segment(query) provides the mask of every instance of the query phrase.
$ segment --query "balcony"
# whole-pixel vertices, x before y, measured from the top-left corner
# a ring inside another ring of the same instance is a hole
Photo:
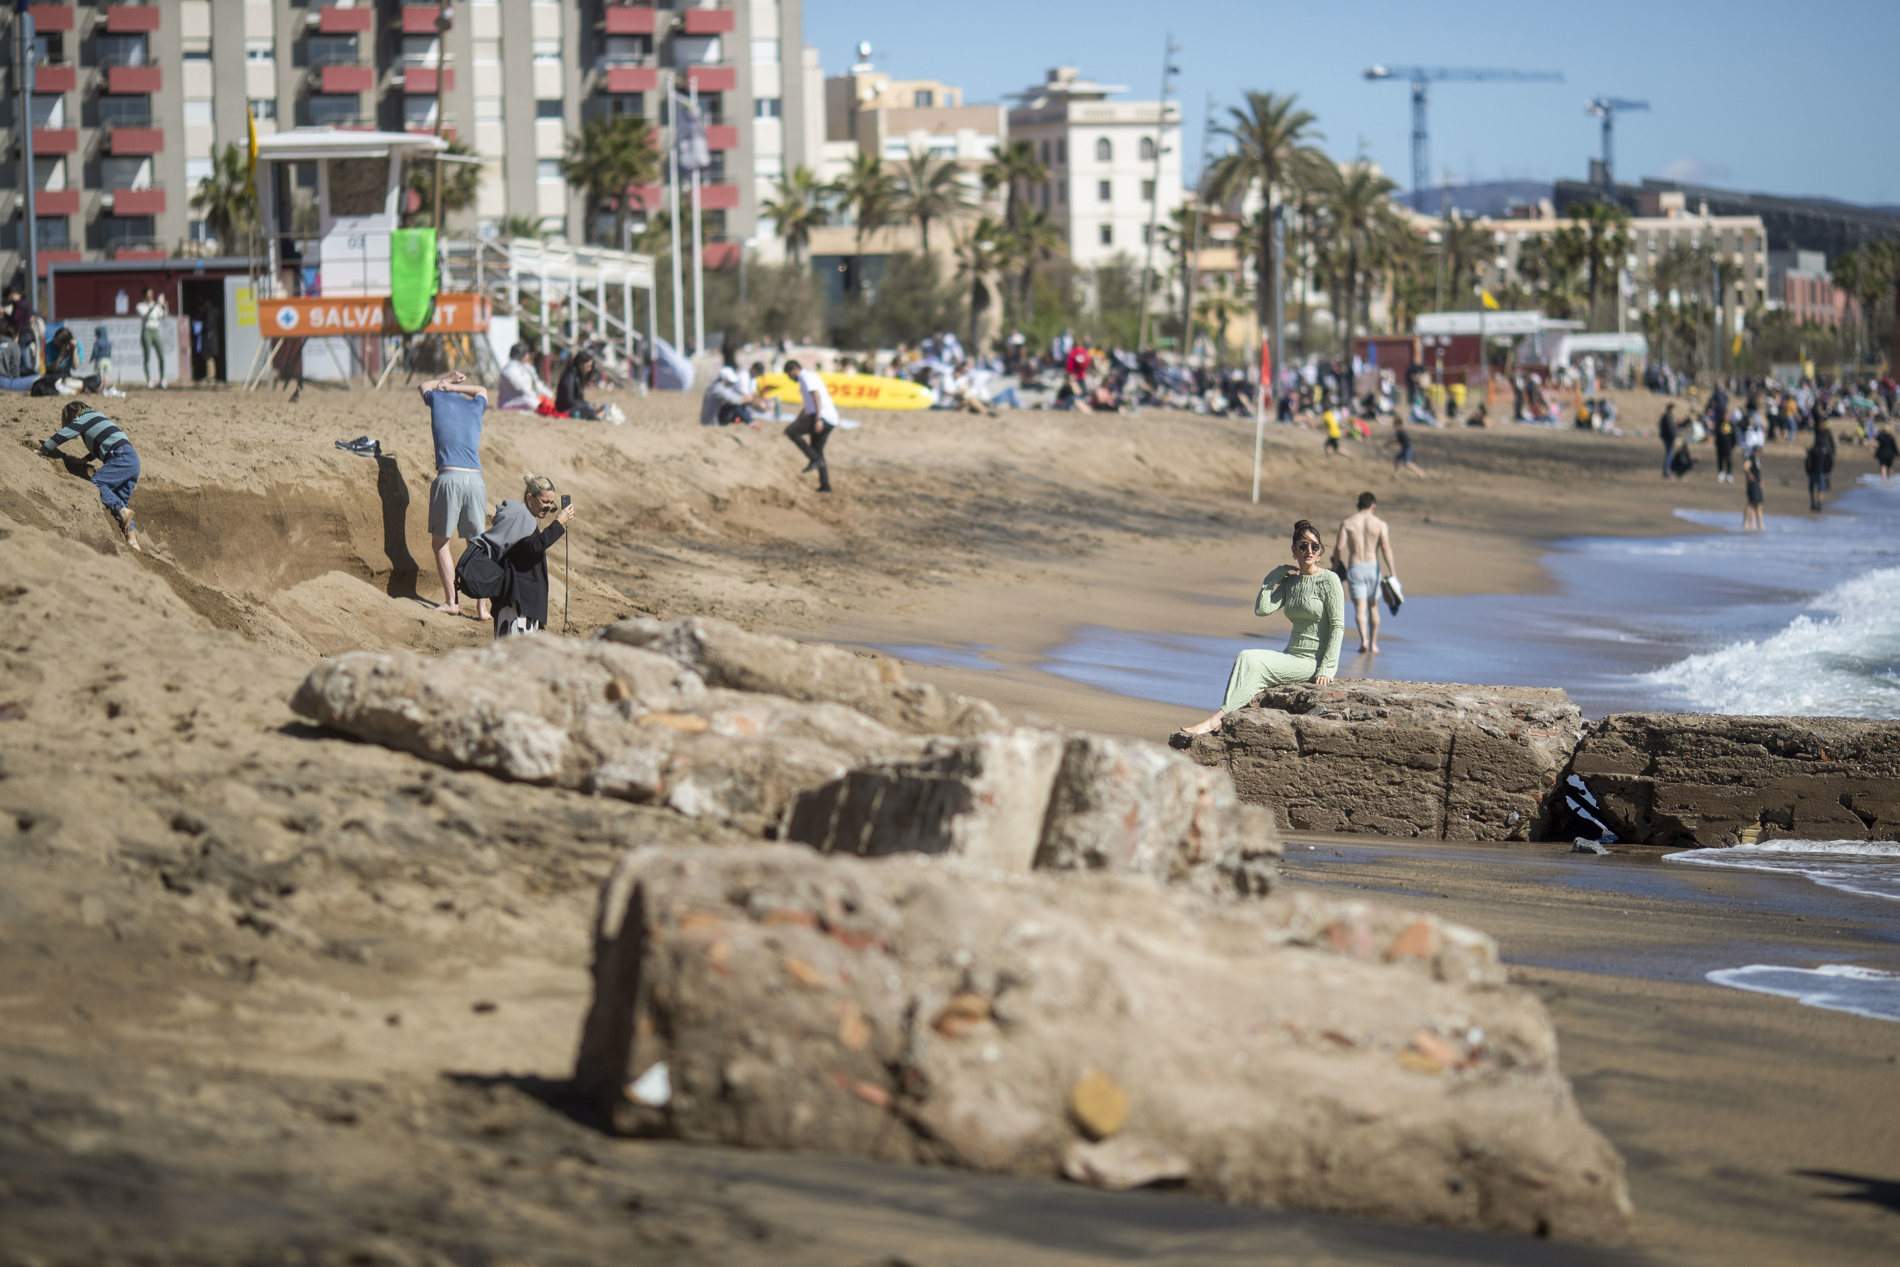
[[[374,15],[373,9],[367,5],[344,7],[333,4],[325,4],[318,14],[317,30],[324,35],[351,34],[366,34],[372,30]]]
[[[708,243],[703,246],[702,255],[703,266],[708,269],[716,270],[737,266],[740,260],[741,244],[736,242],[721,242],[719,243]]]
[[[155,216],[163,213],[166,205],[165,190],[161,188],[143,188],[139,189],[121,189],[111,193],[113,214],[123,216]]]
[[[157,6],[144,4],[112,4],[105,7],[105,30],[111,34],[148,34],[159,30],[161,13]]]
[[[108,153],[114,156],[143,156],[156,155],[163,150],[164,142],[162,129],[155,127],[125,126],[113,126],[108,129]]]
[[[426,96],[438,94],[438,80],[442,91],[451,91],[454,86],[454,68],[437,69],[433,66],[409,66],[401,69],[401,88],[405,94]]]
[[[75,11],[71,4],[33,4],[28,7],[34,20],[36,32],[42,34],[70,32],[75,29]]]
[[[358,94],[374,90],[375,70],[372,66],[335,64],[320,67],[320,91],[325,94]]]
[[[47,156],[58,154],[72,154],[78,150],[78,131],[73,128],[49,128],[35,127],[33,131],[33,144],[36,155]]]
[[[53,250],[41,249],[36,254],[38,271],[43,276],[48,275],[51,266],[56,264],[79,263],[83,258],[83,253],[78,250],[67,249],[63,250]]]
[[[627,192],[631,208],[655,212],[666,204],[663,187],[658,184],[629,186]]]
[[[736,87],[736,69],[728,66],[694,66],[687,68],[685,77],[687,85],[703,93],[717,93],[734,91]]]
[[[706,125],[705,133],[708,150],[721,151],[736,149],[739,143],[738,129],[735,125],[719,124]]]
[[[150,95],[160,91],[162,73],[160,67],[155,65],[115,65],[107,68],[106,92],[116,95]]]
[[[727,210],[737,209],[739,203],[739,190],[736,184],[727,183],[703,184],[700,193],[702,211]]]
[[[57,190],[40,190],[35,192],[34,205],[36,216],[67,216],[78,215],[80,208],[80,190],[75,187]]]
[[[110,247],[113,260],[132,261],[159,261],[168,258],[168,253],[163,249],[149,243],[125,243]]]
[[[686,9],[681,15],[683,32],[688,35],[701,36],[730,34],[736,28],[736,15],[729,9],[700,9]]]
[[[603,75],[603,89],[609,93],[644,93],[658,90],[658,71],[651,68],[618,66],[608,68]]]
[[[656,12],[652,7],[621,4],[610,4],[604,9],[603,33],[610,36],[639,35],[653,35],[657,28]]]
[[[43,65],[35,68],[35,80],[34,89],[35,93],[62,94],[73,91],[77,85],[77,67],[70,65]]]
[[[424,35],[436,33],[440,12],[440,6],[434,5],[404,4],[401,13],[401,30],[404,35]]]

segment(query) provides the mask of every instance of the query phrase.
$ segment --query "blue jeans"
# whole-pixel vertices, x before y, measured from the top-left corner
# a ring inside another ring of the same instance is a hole
[[[1023,408],[1018,389],[1015,385],[1010,385],[990,399],[988,403],[993,407],[1019,409]]]
[[[120,445],[105,459],[92,476],[92,480],[99,493],[103,505],[116,515],[128,506],[140,478],[141,468],[139,459],[131,444],[127,442]]]

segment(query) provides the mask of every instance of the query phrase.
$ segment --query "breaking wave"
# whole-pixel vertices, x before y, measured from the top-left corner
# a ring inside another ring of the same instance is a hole
[[[1900,842],[1776,840],[1759,844],[1689,850],[1664,855],[1664,861],[1729,869],[1796,875],[1825,887],[1869,897],[1900,901]]]

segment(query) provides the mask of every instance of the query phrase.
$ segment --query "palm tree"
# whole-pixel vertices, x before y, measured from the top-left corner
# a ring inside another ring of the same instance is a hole
[[[1592,202],[1576,208],[1571,217],[1584,235],[1584,256],[1587,273],[1586,291],[1588,319],[1596,321],[1601,280],[1605,266],[1619,262],[1628,254],[1630,243],[1627,227],[1629,216],[1626,210],[1614,203]]]
[[[1027,321],[1034,283],[1038,269],[1044,264],[1054,260],[1063,250],[1067,239],[1061,228],[1045,212],[1031,211],[1026,213],[1019,224],[1004,231],[1004,246],[1007,260],[1018,269],[1018,321]]]
[[[853,282],[861,295],[864,291],[861,275],[866,236],[894,222],[897,202],[897,189],[895,180],[877,155],[859,152],[852,161],[846,173],[831,187],[839,206],[852,214],[854,222],[855,254],[853,264]]]
[[[1200,320],[1212,326],[1215,333],[1215,356],[1217,369],[1224,365],[1228,342],[1228,331],[1232,322],[1245,312],[1245,302],[1235,291],[1230,276],[1223,274],[1215,278],[1205,294],[1198,301],[1196,311]]]
[[[236,144],[228,144],[216,154],[211,174],[201,179],[190,201],[191,210],[201,213],[207,232],[227,255],[236,250],[239,242],[249,234],[256,222],[256,203],[245,156]]]
[[[926,257],[929,253],[929,230],[932,220],[947,219],[972,206],[954,161],[935,158],[926,151],[909,154],[898,175],[898,205],[906,218],[917,222],[920,228],[922,251]]]
[[[990,217],[984,216],[959,240],[957,252],[957,275],[966,285],[969,310],[968,349],[975,356],[978,344],[978,318],[988,293],[985,287],[988,279],[1002,269],[1007,260],[1006,228]]]
[[[1890,294],[1900,277],[1900,246],[1885,240],[1865,243],[1838,256],[1829,268],[1830,280],[1855,298],[1860,309],[1860,349],[1863,356],[1873,337],[1873,322],[1876,310],[1884,298]]]
[[[1336,244],[1342,256],[1340,306],[1343,360],[1350,362],[1357,303],[1373,266],[1384,259],[1397,221],[1390,199],[1397,185],[1362,162],[1338,170],[1325,202]]]
[[[1481,268],[1493,251],[1492,235],[1472,219],[1454,211],[1444,221],[1440,246],[1449,296],[1448,306],[1454,309],[1463,307],[1472,297],[1481,275]]]
[[[825,186],[818,181],[810,168],[800,165],[780,181],[775,196],[761,208],[762,213],[772,220],[779,235],[785,242],[789,259],[795,265],[803,262],[812,230],[829,222],[829,211],[824,202]]]
[[[1204,213],[1198,203],[1188,202],[1173,210],[1159,229],[1161,247],[1174,260],[1174,270],[1181,287],[1180,325],[1182,354],[1186,354],[1192,342],[1192,316],[1195,305],[1197,252]]]
[[[1037,157],[1034,145],[1030,141],[1018,139],[1003,146],[982,170],[982,181],[986,190],[992,193],[999,188],[1005,190],[1005,208],[1004,225],[1011,227],[1017,226],[1027,202],[1026,190],[1047,180],[1048,169]]]
[[[1519,252],[1518,272],[1536,296],[1538,304],[1549,316],[1570,317],[1578,306],[1579,274],[1585,265],[1587,244],[1583,231],[1574,226],[1564,226],[1550,235],[1534,238],[1524,243]]]
[[[497,228],[498,236],[505,239],[523,238],[532,239],[544,239],[550,236],[552,231],[547,223],[547,219],[516,214],[505,217]]]
[[[418,218],[432,218],[436,196],[435,184],[439,174],[442,182],[441,209],[445,214],[465,210],[476,203],[484,176],[484,162],[439,162],[429,156],[422,156],[405,164],[404,185],[418,195]],[[476,155],[471,146],[461,140],[451,140],[442,154],[445,158],[472,159]]]
[[[1279,262],[1275,255],[1272,229],[1276,192],[1287,188],[1302,150],[1321,137],[1313,114],[1297,106],[1297,96],[1249,90],[1244,108],[1230,108],[1228,123],[1216,129],[1216,134],[1235,143],[1234,151],[1216,160],[1209,172],[1208,185],[1210,197],[1226,205],[1237,206],[1249,191],[1257,187],[1262,195],[1263,213],[1259,222],[1256,309],[1262,330],[1267,328],[1280,279]]]
[[[559,168],[568,185],[585,195],[590,212],[611,207],[614,214],[613,246],[624,243],[633,187],[658,181],[661,156],[650,123],[636,115],[601,116],[587,123],[580,133],[568,135]]]

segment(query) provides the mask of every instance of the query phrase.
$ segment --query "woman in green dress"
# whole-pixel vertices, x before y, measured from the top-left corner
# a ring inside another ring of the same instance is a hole
[[[1284,651],[1250,649],[1239,652],[1231,672],[1222,707],[1200,722],[1176,732],[1169,742],[1184,748],[1194,736],[1217,730],[1226,713],[1245,705],[1267,687],[1309,681],[1321,686],[1331,681],[1336,671],[1344,624],[1344,594],[1338,575],[1320,565],[1323,548],[1319,533],[1310,521],[1303,519],[1294,524],[1292,540],[1293,564],[1277,566],[1265,577],[1256,599],[1255,612],[1262,617],[1283,610],[1293,627]]]

